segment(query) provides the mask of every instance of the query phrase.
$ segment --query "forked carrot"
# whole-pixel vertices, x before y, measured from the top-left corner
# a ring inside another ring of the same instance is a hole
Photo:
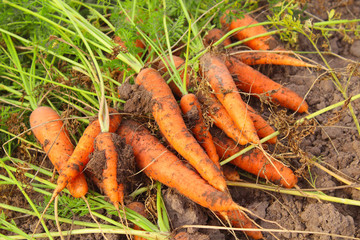
[[[208,110],[207,112],[210,117],[213,121],[215,125],[226,133],[226,135],[233,139],[233,140],[239,144],[244,145],[250,142],[243,136],[243,135],[241,131],[235,124],[229,115],[226,110],[216,97],[212,94],[207,94],[206,96],[203,94],[198,93],[198,97],[202,104],[206,106],[207,106]]]
[[[215,165],[188,130],[181,115],[181,111],[169,87],[161,76],[159,72],[151,68],[146,68],[141,70],[134,82],[143,86],[146,90],[152,94],[152,113],[161,132],[176,151],[186,159],[199,173],[199,174],[213,186],[221,191],[225,191],[227,188],[225,180],[219,168]]]
[[[210,30],[204,38],[204,44],[205,46],[209,46],[214,43],[221,39],[225,34],[222,30],[217,28],[214,28]],[[231,40],[228,38],[227,38],[218,46],[221,47],[227,46],[231,44]]]
[[[237,87],[243,91],[251,93],[256,94],[255,96],[260,97],[260,94],[264,94],[269,97],[271,101],[282,106],[301,113],[308,111],[308,105],[303,98],[291,90],[285,87],[280,84],[275,82],[266,76],[249,66],[243,63],[239,60],[234,57],[230,57],[225,60],[226,65],[230,72],[232,74],[237,77],[238,81],[235,81]]]
[[[205,150],[208,155],[213,162],[220,168],[219,161],[219,156],[217,155],[216,148],[212,140],[212,137],[209,131],[207,126],[205,124],[202,113],[201,106],[195,95],[190,93],[183,96],[180,101],[180,106],[183,113],[185,115],[190,113],[195,115],[198,118],[193,120],[193,124],[191,129],[190,129],[200,144]]]
[[[184,69],[180,70],[179,69],[184,67],[185,66],[185,62],[183,58],[174,55],[172,56],[174,63],[174,64],[177,70],[179,70],[179,73],[182,80],[184,79]],[[168,56],[165,58],[166,62],[160,61],[157,68],[159,72],[163,75],[164,73],[168,72],[169,64],[167,61],[170,61],[169,56]],[[175,83],[174,81],[170,81],[168,84],[170,88],[175,95],[176,97],[180,98],[184,95],[183,94],[182,92]],[[187,75],[186,80],[186,89],[187,89],[190,83],[190,80],[189,75]],[[165,79],[165,80],[170,77],[168,75]]]
[[[152,135],[149,131],[139,124],[130,120],[124,120],[120,126],[117,132],[121,137],[125,138],[127,144],[132,146],[138,168],[144,172],[149,177],[177,190],[183,195],[202,206],[216,212],[240,211],[241,207],[235,203],[227,193],[218,190],[210,185],[196,173],[188,168],[171,152],[164,146],[160,142],[157,138]],[[243,226],[250,228],[256,228],[247,217],[241,213],[239,217],[244,220]],[[246,234],[256,239],[260,239],[262,237],[261,233],[252,231],[245,231]]]
[[[282,163],[274,159],[270,156],[265,156],[263,152],[258,149],[254,149],[234,159],[230,163],[248,172],[265,179],[288,188],[294,187],[297,182],[297,178],[291,169],[286,166]],[[219,156],[223,159],[225,159],[237,153],[241,150],[241,147],[232,140],[228,138],[223,134],[213,134],[213,138],[216,145]]]
[[[258,144],[260,141],[253,123],[248,113],[246,105],[241,98],[233,79],[231,75],[224,62],[217,57],[209,53],[205,53],[200,59],[201,70],[204,75],[205,80],[207,80],[211,86],[214,92],[214,94],[225,108],[229,115],[236,125],[242,132],[242,133],[249,141],[253,143]]]
[[[238,59],[242,62],[248,65],[258,65],[265,64],[280,65],[284,65],[302,67],[314,67],[314,65],[305,62],[299,59],[292,57],[288,55],[269,52],[253,52],[246,51],[242,52],[237,52],[236,54],[232,54],[232,56],[236,57]]]
[[[33,133],[36,138],[40,143],[57,171],[59,171],[67,165],[67,162],[74,150],[74,148],[70,140],[68,132],[61,119],[59,115],[52,108],[43,106],[37,108],[31,113],[30,118],[30,124]],[[87,182],[83,174],[79,174],[76,178],[72,179],[67,186],[68,189],[71,195],[76,198],[80,198],[86,194],[88,190]]]
[[[248,46],[254,50],[272,50],[277,48],[280,49],[284,49],[280,47],[279,48],[279,44],[274,37],[270,36],[261,36],[263,37],[258,37],[254,39],[244,42],[244,44]],[[234,19],[229,23],[227,18],[229,11],[223,15],[220,19],[220,21],[223,27],[227,28],[228,31],[241,27],[246,27],[258,23],[258,22],[248,14],[244,14],[243,18]],[[264,26],[252,26],[254,27],[249,27],[242,30],[238,31],[233,36],[239,40],[242,40],[262,34],[266,34],[268,32]]]
[[[252,120],[256,129],[257,133],[260,138],[263,138],[275,132],[273,128],[269,125],[267,121],[249,105],[247,105],[248,110],[250,117]],[[275,144],[277,140],[277,137],[275,136],[267,141],[268,143]]]

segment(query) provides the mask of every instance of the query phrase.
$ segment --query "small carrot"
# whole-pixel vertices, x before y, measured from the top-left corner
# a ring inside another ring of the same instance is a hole
[[[171,152],[164,146],[149,131],[139,124],[130,120],[124,120],[120,126],[117,132],[121,137],[125,138],[126,142],[133,147],[135,157],[138,168],[142,170],[146,175],[170,187],[175,189],[188,198],[202,206],[216,212],[223,212],[239,210],[242,208],[235,203],[227,193],[218,190],[210,185],[196,173],[188,168]],[[259,239],[263,236],[257,232],[245,231],[250,236]],[[245,218],[244,225],[250,228],[256,228],[248,219],[240,214],[241,216]]]
[[[132,202],[126,206],[128,207],[128,208],[138,213],[146,218],[148,214],[147,215],[146,209],[144,204],[140,202]],[[135,240],[145,240],[147,239],[134,235],[133,238]],[[133,228],[135,230],[143,230],[142,228],[135,224]]]
[[[204,44],[205,46],[209,46],[214,43],[221,39],[225,34],[222,30],[217,28],[214,28],[210,30],[204,38]],[[221,47],[227,46],[231,44],[231,40],[228,38],[227,38],[218,46]]]
[[[216,148],[212,140],[212,137],[205,124],[202,113],[201,106],[197,99],[196,95],[190,93],[183,96],[180,101],[180,106],[182,111],[184,115],[191,113],[195,115],[198,119],[194,119],[193,125],[191,129],[190,129],[200,144],[205,150],[208,155],[213,162],[220,168],[219,161],[219,156],[217,155]]]
[[[301,113],[308,111],[308,105],[303,98],[291,90],[274,81],[247,65],[243,63],[234,57],[229,57],[225,62],[231,74],[235,75],[239,81],[235,81],[237,87],[242,90],[246,92],[257,94],[256,96],[262,94],[266,94],[270,99],[274,103],[298,112]]]
[[[172,58],[174,62],[174,64],[177,70],[179,70],[179,73],[182,80],[184,79],[184,69],[180,70],[179,69],[184,67],[185,66],[185,62],[183,58],[173,55]],[[168,72],[169,64],[167,61],[170,61],[169,57],[167,57],[165,58],[166,62],[160,61],[157,68],[159,72],[163,75],[164,73]],[[168,84],[170,88],[176,97],[181,98],[183,95],[182,91],[180,90],[174,81],[170,81]],[[190,79],[188,75],[187,74],[186,81],[186,89],[187,89],[190,83]],[[165,78],[166,79],[170,77]]]
[[[124,193],[124,186],[122,183],[118,183],[117,178],[117,165],[119,161],[119,156],[115,144],[115,138],[118,137],[115,133],[109,132],[102,132],[97,135],[94,141],[94,148],[95,152],[102,152],[105,162],[105,166],[102,173],[102,188],[104,192],[109,198],[114,205],[116,209],[119,209],[119,203],[123,205]]]
[[[254,149],[234,159],[230,163],[248,172],[260,177],[281,185],[287,188],[293,188],[297,182],[297,178],[291,169],[287,167],[282,163],[272,158],[269,160],[270,156],[265,156],[263,152],[258,149]],[[217,149],[219,155],[223,160],[239,152],[241,149],[234,141],[228,138],[223,134],[213,134],[213,139]]]
[[[239,144],[244,145],[250,142],[243,136],[243,135],[241,131],[235,124],[229,115],[226,110],[216,97],[212,94],[207,94],[207,96],[203,95],[205,94],[198,93],[198,97],[202,104],[206,106],[207,106],[208,110],[207,112],[210,117],[214,122],[215,125],[226,133],[226,135],[233,139],[233,140]]]
[[[230,73],[225,64],[218,57],[214,56],[209,53],[205,53],[200,59],[200,66],[205,78],[209,83],[214,91],[215,96],[217,97],[228,113],[236,125],[242,132],[243,135],[251,142],[257,144],[260,142],[253,123],[247,111],[246,105],[241,98],[233,79]]]
[[[273,128],[269,125],[267,121],[263,118],[249,105],[247,105],[248,110],[250,117],[252,120],[257,131],[258,136],[262,138],[263,138],[275,132]],[[275,136],[267,141],[268,143],[275,144],[277,140],[277,137]]]
[[[270,36],[264,36],[262,37],[258,37],[254,39],[244,42],[244,44],[248,46],[254,50],[272,50],[277,48],[282,49],[284,48],[279,47],[279,43],[275,39],[274,37]],[[244,14],[242,18],[235,19],[229,23],[227,21],[227,17],[230,12],[226,12],[220,19],[222,26],[227,28],[228,31],[241,27],[246,27],[258,23],[258,22],[248,14]],[[268,31],[262,26],[256,26],[252,27],[249,27],[242,30],[236,32],[234,35],[239,41],[249,38],[254,37],[261,34],[266,34]]]
[[[143,86],[146,90],[152,94],[152,113],[161,132],[176,151],[186,159],[199,173],[207,181],[216,188],[222,191],[226,190],[227,188],[225,180],[219,168],[215,165],[188,130],[181,115],[181,111],[169,87],[161,76],[159,72],[151,68],[142,69],[135,80],[136,83]]]
[[[239,181],[241,180],[240,176],[238,172],[233,166],[227,165],[223,165],[222,168],[223,173],[226,179],[226,180],[231,181]]]
[[[68,183],[72,179],[82,172],[89,160],[89,154],[94,151],[94,141],[97,135],[101,132],[99,120],[96,120],[89,124],[89,125],[85,130],[68,162],[66,166],[60,170],[60,175],[57,182],[57,187],[55,188],[53,196],[56,196]],[[110,115],[110,123],[109,132],[115,132],[119,125],[121,121],[120,115]],[[114,112],[115,110],[110,111]]]
[[[50,160],[55,167],[57,171],[59,171],[66,166],[68,160],[72,154],[74,150],[74,148],[70,140],[68,132],[64,125],[59,115],[52,108],[43,106],[44,107],[39,107],[32,112],[30,116],[30,124],[33,133],[42,146],[44,150],[47,154]],[[83,174],[79,174],[77,177],[70,181],[67,187],[73,197],[78,198],[82,197],[87,193],[88,189],[87,183],[85,178]]]
[[[305,62],[299,59],[292,57],[288,55],[269,52],[251,52],[246,51],[242,52],[237,52],[236,54],[232,54],[232,56],[236,57],[238,59],[242,62],[248,65],[258,65],[265,64],[280,65],[284,65],[302,67],[314,67],[314,65]]]

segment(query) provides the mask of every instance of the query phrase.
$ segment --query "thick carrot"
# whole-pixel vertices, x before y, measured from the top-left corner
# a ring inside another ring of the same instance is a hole
[[[102,185],[104,193],[108,196],[110,200],[114,205],[117,210],[119,207],[120,202],[123,206],[124,191],[124,187],[122,183],[118,183],[117,178],[117,165],[119,160],[119,156],[115,144],[115,140],[116,134],[111,132],[101,132],[96,136],[94,143],[94,150],[97,152],[102,152],[105,159],[105,165],[103,169],[102,176]]]
[[[204,45],[207,46],[208,46],[216,42],[222,38],[225,34],[222,30],[217,28],[214,28],[210,30],[204,38]],[[223,47],[231,44],[231,40],[228,38],[226,38],[219,46],[219,47]]]
[[[229,114],[232,119],[236,125],[242,132],[243,135],[251,142],[257,144],[260,142],[253,123],[248,113],[246,105],[241,98],[233,79],[231,75],[224,62],[217,57],[209,53],[205,53],[200,59],[200,66],[205,78],[209,83],[214,91],[215,96],[216,96]]]
[[[213,162],[220,168],[219,161],[219,156],[217,155],[216,148],[212,140],[212,137],[209,131],[207,126],[205,124],[204,119],[202,113],[201,106],[195,95],[190,93],[183,96],[180,101],[180,106],[183,113],[185,115],[190,113],[195,115],[197,119],[194,119],[192,128],[190,129],[200,144],[205,150],[208,155]]]
[[[42,146],[44,150],[47,154],[50,160],[55,167],[57,171],[59,171],[66,166],[68,160],[72,154],[74,150],[73,146],[70,140],[68,132],[64,125],[59,115],[52,108],[48,107],[39,107],[34,110],[30,116],[30,125],[35,136]],[[79,198],[83,196],[87,193],[88,189],[87,183],[85,178],[83,174],[79,174],[77,177],[70,181],[67,187],[73,197]]]
[[[207,96],[198,93],[198,97],[202,104],[207,106],[208,110],[207,112],[210,117],[214,122],[215,125],[222,130],[231,138],[236,142],[242,145],[249,143],[249,142],[243,135],[241,131],[235,124],[229,115],[226,110],[216,97],[212,94],[207,94]]]
[[[60,175],[57,182],[57,186],[55,189],[53,196],[56,196],[68,183],[72,179],[82,172],[89,160],[89,154],[94,151],[94,141],[97,136],[101,131],[100,124],[98,120],[96,120],[89,124],[89,125],[85,130],[77,145],[66,166],[60,170]],[[120,115],[110,115],[110,121],[109,132],[115,132],[119,125],[120,125],[121,119]],[[109,112],[115,113],[117,111],[109,109]]]
[[[165,58],[166,62],[165,64],[163,61],[160,61],[157,68],[160,73],[163,74],[167,72],[169,67],[171,71],[171,69],[167,61],[170,61],[168,56]],[[175,83],[174,81],[170,81],[168,84],[173,93],[179,98],[181,98],[183,95],[182,91],[181,91]],[[185,64],[185,62],[183,58],[174,55],[172,56],[176,69],[184,68]],[[184,69],[183,69],[179,71],[180,76],[183,81],[184,78],[184,73],[185,75]],[[189,76],[190,75],[187,75],[186,80],[186,89],[187,89],[190,83]],[[166,77],[169,78],[169,76]]]
[[[244,42],[244,44],[255,50],[272,50],[278,48],[283,49],[279,47],[279,43],[276,41],[274,37],[270,36],[264,36],[262,37],[258,37],[254,39]],[[223,27],[227,28],[228,31],[241,27],[244,27],[258,23],[259,22],[246,13],[243,18],[236,19],[228,23],[227,14],[229,13],[227,12],[219,19]],[[249,27],[242,30],[238,31],[233,36],[239,40],[246,39],[252,37],[262,34],[266,34],[267,30],[262,26],[256,26],[254,27]]]
[[[288,55],[269,52],[251,52],[245,51],[247,52],[239,52],[232,55],[235,57],[245,64],[250,65],[272,64],[273,65],[285,65],[303,67],[314,67],[314,65],[305,62],[299,59],[292,57]]]
[[[263,138],[275,132],[274,130],[268,123],[265,119],[261,117],[261,115],[254,110],[250,105],[247,105],[249,114],[252,120],[257,131],[258,136],[262,138]],[[267,141],[268,143],[275,144],[277,140],[277,137],[275,136]]]
[[[117,132],[121,137],[125,138],[126,142],[133,147],[135,157],[138,168],[142,170],[146,175],[172,188],[174,188],[183,195],[200,205],[216,212],[223,212],[239,210],[240,208],[231,198],[227,193],[218,190],[210,185],[196,173],[188,168],[156,138],[146,129],[136,122],[129,120],[124,120],[120,126]],[[257,239],[262,238],[255,232],[248,231],[245,233]],[[246,223],[248,227],[256,227],[246,218]]]
[[[294,175],[293,171],[282,163],[274,159],[269,156],[265,156],[263,152],[258,149],[254,149],[234,159],[230,163],[248,172],[260,177],[281,185],[287,188],[293,188],[297,182],[297,177]],[[228,138],[223,134],[213,134],[213,139],[217,149],[219,155],[223,160],[239,152],[241,149],[234,141]],[[268,157],[272,159],[270,159],[269,161]]]
[[[152,94],[152,113],[158,125],[161,132],[176,151],[181,155],[199,172],[202,177],[219,190],[224,191],[227,189],[225,180],[219,168],[215,165],[188,130],[181,115],[181,111],[170,89],[157,70],[150,68],[142,69],[135,80],[136,83],[143,86],[146,90]]]
[[[280,84],[275,82],[266,76],[235,58],[230,56],[225,62],[231,74],[235,75],[239,81],[235,81],[237,87],[242,90],[246,92],[257,94],[256,96],[262,94],[266,94],[270,99],[274,103],[298,112],[301,113],[308,111],[308,105],[303,98],[291,90],[285,87]]]

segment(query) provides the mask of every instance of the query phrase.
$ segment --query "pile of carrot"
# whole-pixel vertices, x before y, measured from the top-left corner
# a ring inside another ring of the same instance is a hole
[[[185,60],[174,55],[172,62],[167,55],[164,62],[159,62],[150,67],[143,68],[136,76],[135,83],[142,86],[151,96],[151,116],[158,126],[161,134],[178,156],[173,153],[144,127],[133,120],[123,119],[118,115],[111,115],[109,132],[101,132],[99,121],[95,120],[88,126],[74,149],[59,116],[51,108],[41,107],[33,112],[30,119],[34,134],[43,147],[59,174],[56,187],[53,194],[53,200],[66,186],[74,197],[83,197],[87,191],[86,181],[83,173],[90,159],[90,155],[93,151],[102,153],[105,163],[101,176],[90,175],[117,209],[124,204],[124,187],[117,177],[117,169],[119,158],[115,139],[119,136],[132,146],[137,167],[149,177],[177,190],[177,191],[200,205],[213,211],[226,222],[234,226],[251,229],[243,232],[255,239],[262,239],[261,231],[250,231],[258,228],[244,212],[242,208],[233,201],[229,193],[224,175],[228,175],[229,169],[223,170],[219,161],[237,154],[247,143],[258,147],[247,154],[235,158],[230,163],[256,176],[290,189],[296,185],[297,178],[291,169],[266,153],[262,146],[261,139],[275,132],[265,119],[244,101],[239,91],[244,91],[255,96],[265,95],[274,103],[300,113],[308,112],[308,106],[304,99],[289,89],[271,80],[248,65],[267,64],[290,65],[308,67],[312,65],[284,54],[257,52],[229,56],[222,53],[205,52],[199,60],[200,69],[196,76],[187,74],[185,89],[180,89],[175,83],[168,84],[161,75],[168,75],[170,62],[174,63],[179,75],[183,80]],[[253,50],[283,50],[272,36],[255,37],[266,32],[266,28],[257,26],[245,28],[234,35],[238,40],[252,39],[244,43]],[[240,27],[245,27],[256,22],[251,16],[246,14],[243,19],[226,22],[226,15],[220,20],[225,30],[230,30]],[[221,29],[210,31],[203,41],[209,47],[225,35]],[[188,92],[189,86],[196,86],[203,83],[204,89]],[[191,128],[185,124],[184,117],[192,115]],[[179,158],[184,158],[194,169],[189,169]],[[232,41],[227,38],[220,47],[227,47]],[[275,135],[267,143],[276,145],[277,139]],[[212,122],[217,127],[210,127]]]

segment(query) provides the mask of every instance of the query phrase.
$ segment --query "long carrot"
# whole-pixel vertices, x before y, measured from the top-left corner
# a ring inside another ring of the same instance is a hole
[[[201,70],[214,91],[215,96],[216,96],[229,114],[236,125],[242,132],[243,135],[251,142],[257,144],[260,142],[253,123],[248,113],[246,105],[241,98],[236,86],[230,73],[225,64],[217,57],[209,53],[205,53],[200,59]]]
[[[101,152],[103,153],[102,157],[104,157],[105,163],[102,174],[102,186],[104,193],[108,196],[110,200],[114,205],[117,210],[119,207],[119,203],[123,205],[124,193],[124,186],[122,183],[118,183],[117,171],[119,159],[119,156],[115,145],[117,134],[110,132],[101,132],[96,136],[94,143],[94,148],[95,152]]]
[[[183,58],[173,55],[172,58],[174,62],[174,65],[179,72],[181,79],[184,79],[184,73],[185,75],[184,69],[180,70],[179,69],[184,67],[185,66],[185,62]],[[163,74],[167,72],[168,72],[169,65],[168,61],[170,61],[169,57],[167,57],[165,58],[166,62],[160,61],[157,68],[160,73]],[[179,98],[181,98],[183,95],[182,91],[180,90],[174,81],[170,81],[168,84],[173,93]],[[190,83],[190,79],[188,75],[187,74],[186,81],[186,89],[188,88]],[[170,77],[168,75],[165,79],[165,80]]]
[[[259,137],[263,138],[275,132],[273,128],[269,125],[267,121],[249,105],[247,105],[249,114],[253,122],[256,129],[257,133]],[[275,144],[277,140],[277,137],[275,136],[267,141],[268,143]]]
[[[214,122],[215,125],[222,130],[231,138],[236,142],[239,144],[244,145],[250,142],[243,136],[243,135],[241,131],[235,124],[234,122],[229,115],[226,110],[216,97],[212,94],[208,94],[205,96],[204,94],[198,93],[198,97],[202,104],[206,106],[207,106],[208,110],[207,112],[210,117]]]
[[[97,135],[101,132],[99,120],[96,120],[89,124],[89,125],[85,130],[67,164],[64,168],[60,170],[60,175],[57,182],[57,187],[55,188],[53,196],[56,196],[68,183],[72,179],[82,172],[89,160],[89,154],[94,151],[94,141]],[[120,115],[111,115],[110,118],[110,123],[109,132],[115,132],[119,125],[121,121]]]
[[[308,105],[303,98],[291,90],[274,81],[247,65],[243,63],[234,57],[231,57],[226,59],[225,63],[231,73],[237,77],[238,81],[235,81],[237,87],[242,90],[250,93],[259,94],[257,95],[264,94],[269,97],[271,101],[282,106],[301,113],[308,111]],[[254,95],[258,97],[260,96]]]
[[[204,38],[204,45],[207,46],[208,46],[216,42],[224,36],[225,34],[222,30],[217,28],[214,28],[210,30]],[[231,40],[228,38],[226,38],[219,46],[219,47],[223,47],[227,46],[231,44]]]
[[[180,106],[182,111],[184,115],[189,114],[193,114],[197,117],[192,124],[193,124],[192,128],[190,129],[200,144],[205,150],[208,155],[213,162],[220,168],[219,161],[219,156],[217,155],[216,148],[212,140],[212,137],[209,131],[207,126],[205,124],[202,113],[201,106],[195,95],[190,93],[183,96],[180,101]]]
[[[255,50],[272,50],[277,48],[282,49],[277,42],[274,37],[270,36],[265,36],[261,37],[258,37],[254,39],[244,42],[244,44]],[[248,14],[244,14],[243,18],[239,18],[234,20],[229,23],[227,17],[229,12],[227,12],[219,19],[223,27],[227,28],[228,31],[241,27],[246,27],[258,23],[258,22]],[[239,40],[246,39],[252,37],[262,34],[266,34],[267,30],[262,26],[256,26],[254,27],[249,27],[242,30],[238,31],[233,36]]]
[[[152,114],[159,127],[161,132],[176,151],[186,159],[200,174],[204,178],[213,186],[222,191],[226,190],[226,183],[219,168],[215,165],[188,130],[181,115],[181,111],[169,87],[159,73],[159,72],[151,68],[142,69],[135,80],[136,83],[143,86],[146,90],[152,94]]]
[[[42,146],[44,150],[47,154],[50,160],[55,167],[57,171],[59,171],[66,166],[68,160],[72,154],[74,150],[74,148],[70,140],[68,132],[64,125],[59,115],[52,108],[43,106],[37,108],[31,113],[30,118],[30,124],[33,133]],[[87,183],[85,178],[83,174],[79,174],[77,177],[70,181],[67,187],[73,197],[79,198],[83,196],[87,193],[88,189]]]
[[[297,178],[291,169],[287,167],[282,163],[274,159],[270,159],[272,162],[272,164],[264,153],[258,149],[254,149],[236,158],[229,163],[235,165],[244,170],[255,175],[273,182],[281,185],[287,188],[293,188],[297,182]],[[223,134],[213,134],[213,139],[217,149],[218,153],[221,158],[225,159],[239,152],[241,149],[234,141],[228,138]]]
[[[127,144],[132,146],[138,168],[142,170],[146,175],[161,182],[169,187],[174,188],[183,195],[202,206],[216,212],[238,211],[241,209],[231,198],[226,192],[219,191],[210,185],[196,173],[188,168],[172,153],[164,146],[160,143],[158,139],[151,135],[149,131],[136,122],[129,120],[124,120],[120,126],[117,132],[120,136],[126,139]],[[244,215],[240,214],[244,222],[243,226],[257,228]],[[246,234],[256,239],[259,239],[263,236],[258,232],[246,231]]]
[[[284,65],[302,67],[314,67],[314,65],[305,62],[299,59],[292,57],[288,55],[269,52],[251,52],[246,51],[242,52],[237,52],[236,54],[232,54],[232,56],[236,57],[238,59],[242,62],[248,65],[260,65],[265,64],[280,65]]]

